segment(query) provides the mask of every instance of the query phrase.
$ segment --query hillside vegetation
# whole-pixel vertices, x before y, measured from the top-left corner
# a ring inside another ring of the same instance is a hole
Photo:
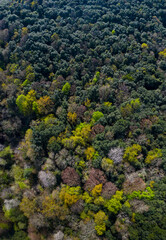
[[[10,240],[133,240],[166,240],[166,234],[166,0],[22,0],[0,4],[0,240]]]

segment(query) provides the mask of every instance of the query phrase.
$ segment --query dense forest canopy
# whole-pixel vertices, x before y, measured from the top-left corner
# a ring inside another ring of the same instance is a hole
[[[0,240],[101,240],[166,240],[166,235],[166,0],[15,0],[0,0],[0,188]]]

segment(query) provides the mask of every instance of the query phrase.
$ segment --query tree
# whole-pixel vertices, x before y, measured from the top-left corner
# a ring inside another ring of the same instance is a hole
[[[36,102],[37,104],[37,109],[38,113],[42,115],[46,115],[52,112],[53,110],[54,104],[52,100],[51,100],[49,96],[43,96],[45,97],[40,97],[40,99]]]
[[[159,52],[159,55],[165,58],[166,56],[166,47],[164,50]]]
[[[76,122],[77,118],[77,114],[74,112],[75,113],[68,112],[67,117],[68,117],[68,121],[72,124],[74,124]]]
[[[16,103],[19,109],[19,111],[25,115],[28,115],[29,114],[31,109],[29,109],[28,103],[25,95],[22,94],[18,96],[16,100]]]
[[[97,196],[101,195],[102,188],[102,184],[98,184],[100,185],[96,185],[93,189],[92,188],[91,195],[96,198]]]
[[[142,43],[141,46],[142,49],[148,49],[148,45],[146,43]]]
[[[77,202],[81,197],[81,187],[73,187],[66,186],[62,187],[62,188],[60,192],[59,197],[63,202],[66,206],[70,206]]]
[[[137,158],[140,153],[141,153],[142,149],[142,147],[138,144],[133,144],[133,145],[126,148],[124,153],[123,158],[125,161],[133,162],[137,162],[138,160],[138,158]]]
[[[135,99],[134,99],[129,102],[130,103],[125,104],[123,103],[121,107],[121,112],[123,117],[127,117],[129,116],[135,111],[139,109],[141,105],[140,100],[139,98]]]
[[[103,235],[106,230],[106,226],[105,222],[108,218],[104,212],[100,210],[99,212],[94,215],[94,220],[96,224],[95,229],[98,235]]]
[[[98,111],[94,112],[92,116],[92,121],[93,119],[95,123],[96,122],[101,118],[105,116],[104,115],[102,112]]]
[[[26,96],[22,94],[17,97],[16,102],[16,103],[18,107],[20,112],[23,113],[24,116],[28,116],[32,114],[33,110],[34,103],[36,102],[36,92],[34,90],[30,90]]]
[[[101,166],[104,171],[106,171],[106,173],[110,173],[111,171],[112,169],[113,171],[113,167],[114,165],[113,160],[112,160],[108,158],[103,158],[102,161]]]
[[[71,87],[70,83],[67,82],[63,87],[62,89],[62,93],[67,94],[69,93]]]
[[[28,31],[28,28],[27,27],[23,27],[22,30],[22,36],[27,35]]]
[[[91,125],[90,124],[82,123],[78,125],[74,131],[72,131],[72,132],[74,136],[72,136],[68,138],[66,138],[62,140],[62,144],[64,144],[64,146],[70,149],[74,149],[77,145],[80,145],[85,146],[87,143],[90,137],[91,127]]]
[[[46,188],[52,187],[56,185],[56,179],[55,175],[51,172],[47,171],[48,172],[42,171],[40,171],[38,175],[38,177],[43,187],[44,186]]]
[[[125,194],[130,194],[134,191],[141,191],[145,190],[146,186],[146,184],[143,180],[142,178],[138,177],[131,176],[128,180],[127,178],[126,180],[123,184],[124,195]]]
[[[86,159],[88,160],[92,160],[95,155],[95,149],[91,146],[92,147],[88,147],[85,151]]]
[[[96,73],[93,79],[93,83],[95,83],[99,80],[100,76],[100,72],[96,72]]]
[[[49,139],[47,147],[48,151],[56,153],[59,152],[59,151],[61,148],[55,136],[53,136]]]
[[[62,204],[58,199],[54,199],[52,195],[47,195],[49,196],[44,196],[42,200],[42,202],[41,209],[39,210],[46,218],[55,219],[55,217],[61,220],[64,220],[67,216],[69,212],[67,206],[63,205]]]
[[[115,185],[114,183],[110,182],[106,182],[103,186],[101,195],[106,199],[110,199],[116,192],[118,189]]]
[[[61,176],[64,184],[66,184],[72,187],[80,185],[80,178],[78,174],[75,170],[74,168],[68,167],[63,171],[62,170],[62,174]]]
[[[121,202],[123,198],[123,191],[117,191],[115,195],[111,196],[113,197],[105,203],[105,206],[111,213],[116,214],[118,213],[122,206],[122,203]]]
[[[93,169],[89,170],[88,174],[88,178],[85,183],[84,188],[85,190],[90,191],[97,185],[106,183],[107,179],[106,181],[106,177],[103,171],[100,171],[102,170],[91,168]]]
[[[158,158],[161,158],[162,157],[162,153],[161,149],[158,149],[156,148],[148,152],[148,154],[145,160],[145,163],[149,164],[154,160]]]
[[[113,159],[114,164],[118,164],[122,162],[123,158],[123,148],[118,147],[116,148],[111,148],[108,154],[108,156],[112,161]]]
[[[23,197],[23,198],[20,204],[20,209],[24,214],[25,216],[29,218],[29,217],[35,213],[37,205],[36,206],[36,201],[35,197],[32,201],[32,199],[28,199],[27,197]]]

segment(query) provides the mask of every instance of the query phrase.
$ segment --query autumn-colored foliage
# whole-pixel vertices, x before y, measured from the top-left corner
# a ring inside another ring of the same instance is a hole
[[[73,124],[76,122],[77,118],[77,114],[74,112],[75,113],[68,112],[67,117],[68,115],[68,121]]]
[[[99,212],[94,215],[94,220],[96,224],[95,229],[96,230],[98,235],[104,235],[102,234],[106,231],[106,227],[105,222],[108,218],[108,216],[106,216],[105,212],[104,212],[100,210]]]
[[[80,198],[81,188],[79,187],[70,187],[66,186],[65,188],[65,186],[63,187],[62,188],[59,195],[60,199],[63,201],[66,206],[70,206],[77,202]]]
[[[85,151],[86,159],[88,160],[92,160],[95,154],[95,149],[92,147],[88,147]]]
[[[58,202],[51,196],[45,196],[42,201],[42,203],[41,210],[40,210],[43,215],[48,218],[52,218],[54,219],[56,217],[60,219],[60,220],[64,220],[66,217],[68,213],[68,208],[64,205],[62,205]]]
[[[133,192],[134,191],[136,191],[141,190],[141,191],[145,190],[146,186],[146,185],[142,178],[135,176],[137,177],[132,176],[134,177],[130,177],[128,180],[127,178],[123,185],[124,192],[125,194],[129,194]]]
[[[156,148],[148,152],[148,154],[145,160],[146,161],[144,162],[149,164],[154,160],[158,158],[161,158],[162,157],[162,153],[161,149],[158,149]]]
[[[52,110],[53,112],[53,108],[54,104],[52,100],[51,100],[49,96],[43,96],[45,97],[41,97],[37,102],[37,109],[38,113],[42,115],[46,115],[50,113]]]
[[[116,186],[114,186],[116,185],[111,182],[107,182],[103,185],[102,192],[103,193],[101,193],[104,198],[109,199],[115,194],[118,189]]]
[[[102,184],[98,184],[100,185],[97,185],[92,189],[91,194],[92,196],[96,198],[96,197],[100,195],[102,190]]]
[[[0,240],[23,240],[110,240],[120,239],[127,240],[166,240],[166,230],[166,116],[166,0],[146,0],[138,1],[94,0],[0,0]]]
[[[26,217],[29,217],[35,213],[37,205],[36,204],[36,199],[29,199],[26,197],[24,197],[21,202],[20,205],[21,212],[22,210],[24,214]]]
[[[74,168],[68,167],[63,171],[62,172],[62,177],[63,183],[68,185],[72,187],[80,185],[80,178],[78,174],[75,170]]]
[[[142,149],[140,145],[138,144],[134,144],[130,147],[127,147],[125,150],[123,157],[124,160],[131,162],[137,162],[138,160],[137,158],[140,153],[141,153]]]
[[[100,171],[102,170],[92,168],[89,172],[88,176],[88,180],[85,182],[84,189],[90,191],[97,185],[106,183],[107,179],[106,181],[106,177],[103,171]]]

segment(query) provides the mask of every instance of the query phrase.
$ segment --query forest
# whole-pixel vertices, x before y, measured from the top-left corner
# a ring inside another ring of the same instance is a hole
[[[0,240],[166,240],[166,235],[166,0],[0,0]]]

